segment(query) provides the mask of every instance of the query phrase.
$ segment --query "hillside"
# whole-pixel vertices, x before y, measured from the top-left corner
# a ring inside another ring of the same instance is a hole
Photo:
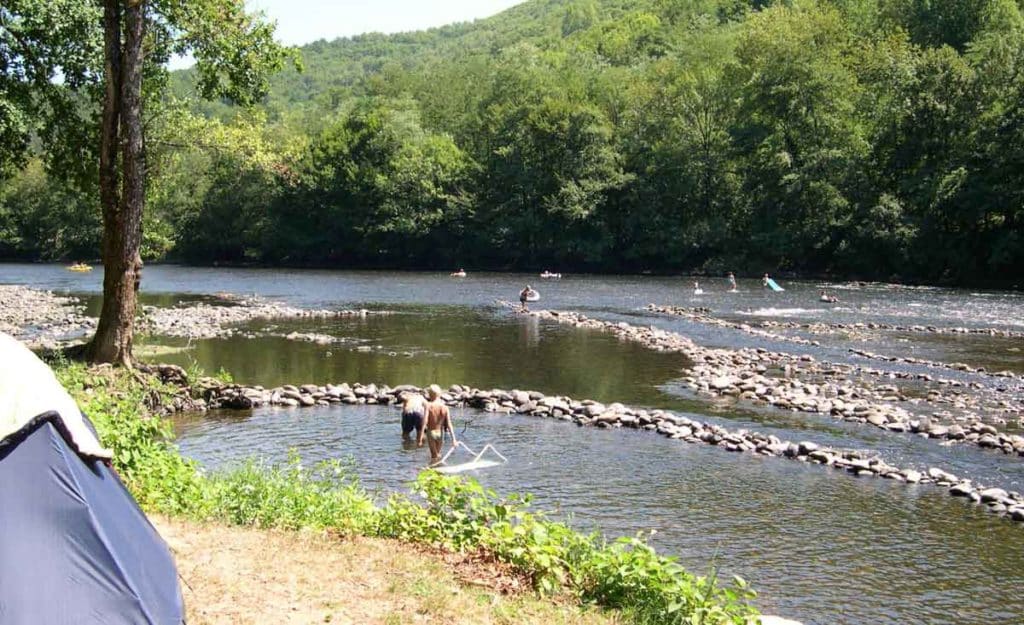
[[[255,111],[189,100],[190,71],[174,73],[171,90],[186,105],[152,124],[147,257],[209,262],[368,267],[561,269],[565,271],[770,272],[979,284],[1011,284],[1024,269],[1024,131],[1019,104],[1024,98],[1024,21],[1018,1],[810,0],[795,3],[745,0],[530,0],[487,19],[420,32],[319,41],[300,49],[306,70],[275,76],[267,100]],[[72,215],[86,215],[92,201],[31,166],[0,195],[0,210],[14,214],[13,227],[0,231],[0,255],[30,257],[78,254],[100,240],[95,229],[60,230]]]
[[[265,105],[268,110],[280,112],[302,108],[331,108],[341,100],[367,91],[366,81],[374,77],[416,72],[450,62],[465,62],[470,58],[499,56],[501,51],[519,44],[530,44],[542,49],[555,47],[562,38],[562,26],[570,12],[582,13],[589,20],[614,20],[629,12],[651,9],[658,3],[647,0],[605,0],[581,3],[577,0],[529,0],[491,17],[420,31],[392,34],[370,33],[328,41],[323,39],[299,47],[304,68],[301,72],[291,68],[275,76]],[[193,70],[172,72],[172,93],[181,98],[193,98]],[[197,102],[196,106],[202,111],[227,118],[235,112],[234,108],[222,103]]]

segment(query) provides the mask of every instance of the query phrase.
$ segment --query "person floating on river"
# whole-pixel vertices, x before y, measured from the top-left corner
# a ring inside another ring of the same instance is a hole
[[[421,447],[426,436],[431,456],[431,465],[437,464],[441,459],[444,431],[447,430],[450,434],[453,447],[458,445],[448,406],[441,399],[441,389],[438,385],[434,384],[427,389],[427,397],[430,401],[426,405],[426,411],[425,428],[419,433],[418,443]]]
[[[451,273],[450,276],[453,277],[466,277],[467,274],[463,268],[460,268],[456,271]]]
[[[412,431],[416,430],[416,440],[421,442],[425,422],[427,403],[425,398],[419,392],[407,392],[402,395],[402,435],[404,440],[409,440]]]
[[[694,284],[694,289],[693,291],[694,295],[702,295],[703,291],[699,284],[699,281],[695,281]]]
[[[729,292],[737,292],[738,288],[735,276],[734,276],[733,272],[728,272],[727,277],[729,285]]]
[[[839,303],[839,298],[835,296],[829,295],[825,289],[820,291],[819,299],[821,302],[828,303]]]

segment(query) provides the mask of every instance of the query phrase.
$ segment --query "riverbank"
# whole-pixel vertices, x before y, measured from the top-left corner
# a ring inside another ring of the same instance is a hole
[[[636,537],[609,542],[597,535],[580,533],[529,508],[528,498],[513,494],[500,496],[472,481],[443,476],[433,471],[421,471],[410,494],[394,494],[380,506],[337,460],[306,468],[296,455],[284,466],[265,466],[253,462],[227,472],[207,473],[192,461],[183,458],[169,440],[169,425],[143,408],[172,402],[182,391],[171,382],[141,377],[107,366],[92,368],[58,361],[55,373],[93,422],[102,441],[113,449],[117,472],[144,509],[180,518],[265,529],[322,532],[345,538],[386,539],[496,563],[541,596],[619,611],[624,619],[647,625],[674,624],[692,616],[710,625],[748,625],[758,617],[750,602],[754,595],[740,579],[725,585],[713,577],[692,575]]]
[[[182,588],[189,625],[270,625],[326,623],[439,624],[444,623],[528,625],[616,625],[626,622],[619,613],[577,607],[567,602],[540,600],[530,592],[529,582],[495,562],[482,562],[469,556],[432,550],[393,540],[336,537],[329,532],[295,532],[235,527],[157,515],[150,518],[172,550],[183,583]]]

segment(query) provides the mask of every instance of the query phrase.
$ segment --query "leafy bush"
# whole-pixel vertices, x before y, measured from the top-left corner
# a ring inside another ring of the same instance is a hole
[[[241,467],[227,473],[214,475],[209,482],[210,510],[213,517],[233,524],[290,529],[311,528],[318,529],[331,528],[347,535],[368,533],[375,526],[377,510],[372,501],[356,482],[339,460],[320,463],[311,470],[304,469],[297,454],[293,452],[284,466],[268,466],[250,460]]]

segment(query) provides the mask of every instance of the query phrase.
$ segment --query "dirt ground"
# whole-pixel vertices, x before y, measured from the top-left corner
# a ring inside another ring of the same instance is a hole
[[[271,531],[187,522],[154,516],[152,520],[170,547],[178,566],[189,625],[297,625],[336,623],[400,625],[409,624],[496,624],[611,625],[619,622],[615,615],[582,610],[576,606],[537,600],[523,581],[494,565],[452,555],[439,554],[394,541],[359,538],[342,539],[322,533]]]

